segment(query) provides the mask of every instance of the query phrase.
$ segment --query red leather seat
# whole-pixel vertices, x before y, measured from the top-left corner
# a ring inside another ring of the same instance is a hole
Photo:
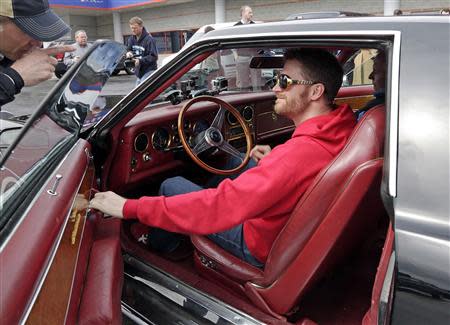
[[[358,244],[367,231],[374,227],[379,217],[385,214],[380,194],[385,126],[385,110],[382,104],[368,111],[358,124],[342,152],[325,168],[317,175],[314,181],[299,201],[286,225],[275,240],[268,257],[264,270],[257,269],[220,248],[207,238],[202,236],[192,236],[192,241],[196,249],[194,256],[195,264],[202,275],[218,281],[227,287],[244,294],[258,307],[273,315],[283,315],[289,312],[308,288],[338,261]]]

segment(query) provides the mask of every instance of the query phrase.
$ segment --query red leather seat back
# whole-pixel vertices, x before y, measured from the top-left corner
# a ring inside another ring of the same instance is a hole
[[[289,220],[274,243],[268,257],[266,264],[264,277],[258,284],[264,286],[272,285],[289,266],[302,249],[324,218],[351,175],[359,166],[369,161],[383,156],[385,128],[385,112],[384,105],[380,105],[369,110],[357,125],[353,133],[345,147],[341,152],[325,169],[321,171],[295,208]],[[366,191],[368,188],[360,188],[359,191]]]
[[[200,272],[215,279],[227,287],[243,293],[258,307],[275,316],[285,315],[295,306],[303,294],[340,258],[353,250],[354,246],[359,244],[366,231],[373,229],[377,219],[386,214],[380,196],[385,128],[385,108],[380,105],[369,110],[357,125],[344,149],[329,165],[317,175],[314,181],[299,201],[289,220],[276,239],[270,252],[263,272],[221,249],[204,236],[192,236],[193,243],[197,250],[196,265]]]

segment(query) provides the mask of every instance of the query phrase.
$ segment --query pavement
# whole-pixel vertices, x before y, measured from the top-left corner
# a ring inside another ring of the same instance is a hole
[[[12,102],[2,106],[2,110],[8,111],[17,116],[31,114],[38,106],[44,98],[55,86],[59,80],[55,77],[32,87],[24,87],[20,93],[16,95],[16,99]],[[119,75],[110,77],[101,94],[112,95],[121,95],[123,96],[127,94],[135,87],[136,77],[133,75],[128,75],[122,71]]]

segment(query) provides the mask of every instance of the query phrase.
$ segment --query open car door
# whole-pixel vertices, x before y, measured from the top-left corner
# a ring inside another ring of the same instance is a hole
[[[74,65],[49,94],[24,126],[20,134],[1,157],[0,179],[1,183],[0,218],[0,324],[32,324],[121,323],[120,303],[121,287],[123,274],[119,240],[120,224],[112,220],[104,220],[89,212],[88,203],[95,187],[94,170],[89,143],[80,137],[81,131],[88,131],[91,126],[108,113],[107,101],[98,99],[101,90],[125,51],[125,47],[118,43],[109,41],[95,43],[84,59]]]

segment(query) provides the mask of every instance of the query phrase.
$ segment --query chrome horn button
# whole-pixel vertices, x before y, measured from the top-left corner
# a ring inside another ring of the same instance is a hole
[[[218,129],[214,128],[209,128],[205,133],[205,138],[208,144],[212,146],[218,146],[223,142],[223,138],[222,134]]]

